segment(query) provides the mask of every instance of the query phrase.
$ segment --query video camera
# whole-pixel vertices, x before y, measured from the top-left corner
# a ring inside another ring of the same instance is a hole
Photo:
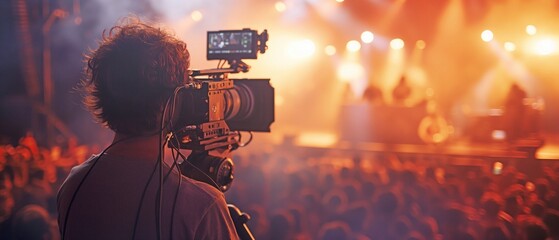
[[[181,168],[184,175],[191,178],[208,183],[224,192],[228,190],[233,179],[234,169],[234,164],[228,156],[230,152],[249,143],[252,139],[252,132],[270,132],[270,126],[274,120],[274,89],[270,84],[270,79],[229,79],[229,73],[249,72],[250,66],[241,60],[246,59],[257,59],[258,53],[265,53],[267,48],[268,34],[266,29],[259,35],[256,30],[246,29],[241,30],[211,31],[207,32],[207,60],[220,60],[216,69],[194,70],[190,72],[191,81],[177,92],[175,97],[177,113],[173,120],[173,130],[175,139],[169,142],[169,147],[193,150],[192,154],[187,158],[188,164],[183,163]],[[242,144],[240,131],[249,131],[250,139]],[[230,65],[226,68],[220,67],[225,64],[224,60]]]

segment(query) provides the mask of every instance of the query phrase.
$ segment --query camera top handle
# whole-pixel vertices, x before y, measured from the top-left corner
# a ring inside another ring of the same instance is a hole
[[[241,60],[234,59],[236,60],[228,60],[229,65],[230,63],[230,68],[217,68],[211,69],[195,70],[191,70],[189,74],[190,77],[203,76],[219,76],[230,73],[237,73],[241,72],[245,73],[249,71],[250,69],[250,65],[246,64]]]

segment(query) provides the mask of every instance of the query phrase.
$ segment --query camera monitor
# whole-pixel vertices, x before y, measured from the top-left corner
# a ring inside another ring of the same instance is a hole
[[[256,30],[244,29],[242,30],[212,31],[207,31],[207,60],[227,60],[250,59],[257,59],[258,47],[258,34]]]

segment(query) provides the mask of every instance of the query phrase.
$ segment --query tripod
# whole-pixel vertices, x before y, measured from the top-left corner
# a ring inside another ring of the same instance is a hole
[[[253,240],[255,239],[251,232],[246,223],[250,220],[250,216],[246,213],[241,212],[239,208],[232,204],[228,204],[229,211],[233,221],[238,235],[241,240]]]

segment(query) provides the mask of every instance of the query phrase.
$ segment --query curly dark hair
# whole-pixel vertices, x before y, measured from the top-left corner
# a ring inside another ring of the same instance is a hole
[[[176,87],[188,82],[188,72],[190,56],[185,43],[163,30],[149,25],[138,20],[133,20],[111,28],[107,35],[104,31],[99,47],[87,56],[86,77],[81,83],[86,94],[84,103],[99,121],[116,132],[131,135],[135,135],[158,129],[158,124],[165,101],[173,92]]]

